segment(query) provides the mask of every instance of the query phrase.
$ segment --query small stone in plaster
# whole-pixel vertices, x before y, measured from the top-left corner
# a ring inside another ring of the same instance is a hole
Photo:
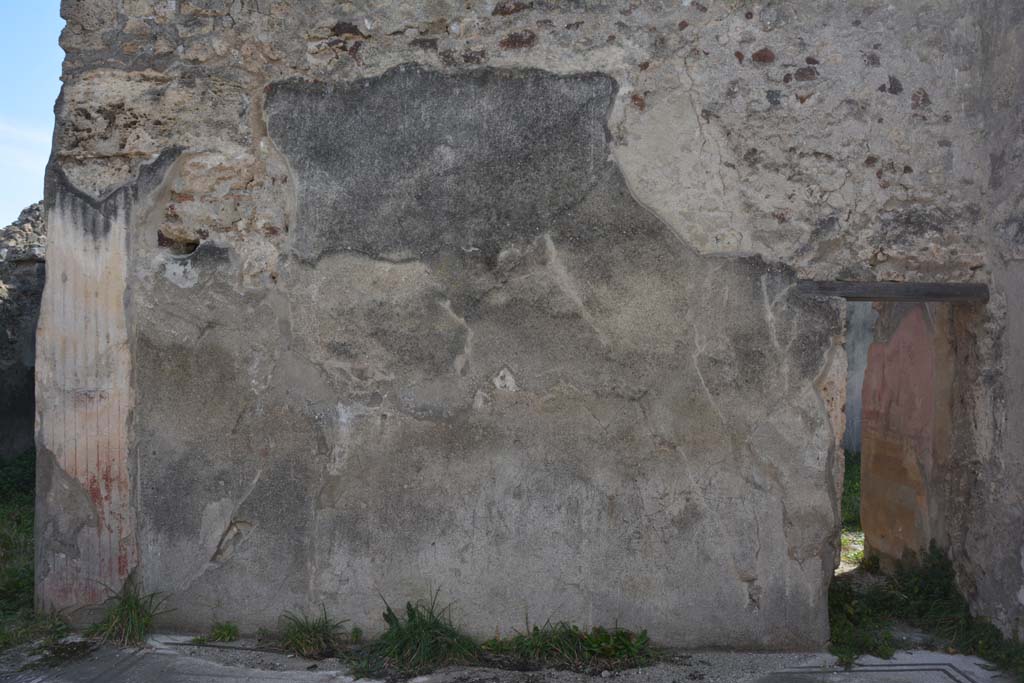
[[[499,43],[500,47],[507,49],[521,49],[533,47],[537,41],[537,35],[529,29],[508,34]]]
[[[812,66],[798,68],[794,75],[795,79],[799,82],[811,81],[817,79],[818,75],[818,71]]]

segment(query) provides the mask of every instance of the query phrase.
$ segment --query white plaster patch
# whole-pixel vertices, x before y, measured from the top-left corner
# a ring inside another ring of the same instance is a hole
[[[518,387],[515,378],[509,369],[505,367],[491,380],[497,389],[512,392],[518,391]]]
[[[230,521],[235,506],[230,498],[223,498],[207,504],[202,512],[200,534],[207,559],[211,557],[217,548],[225,529]]]
[[[483,390],[477,390],[474,397],[473,406],[474,410],[481,411],[485,409],[490,402],[490,398]]]
[[[342,471],[351,454],[350,444],[351,438],[350,428],[355,418],[368,414],[366,406],[358,405],[346,405],[340,402],[336,406],[334,418],[335,426],[334,440],[331,453],[332,458],[328,468],[330,474],[337,475]]]
[[[190,288],[194,286],[198,283],[198,274],[192,266],[190,262],[182,260],[168,260],[163,263],[162,272],[165,278],[170,282],[180,288]]]

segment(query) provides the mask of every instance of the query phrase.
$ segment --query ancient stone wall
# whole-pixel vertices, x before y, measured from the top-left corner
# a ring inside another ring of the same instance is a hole
[[[32,452],[34,440],[34,397],[35,335],[45,274],[46,227],[42,215],[42,203],[36,203],[23,211],[15,222],[0,230],[0,436],[0,460]]]
[[[988,0],[977,5],[980,61],[972,85],[978,116],[987,210],[977,225],[986,242],[986,269],[995,296],[985,310],[959,310],[955,313],[957,368],[954,415],[958,445],[955,459],[959,466],[951,550],[960,571],[961,584],[976,611],[993,619],[1004,631],[1024,638],[1024,477],[1024,351],[1024,189],[1019,180],[1024,172],[1024,59],[1024,5]]]
[[[60,248],[51,255],[40,340],[40,464],[39,600],[46,605],[85,607],[102,597],[85,586],[99,577],[112,587],[134,570],[147,588],[171,595],[169,625],[199,626],[226,617],[249,629],[273,625],[281,611],[320,605],[372,630],[382,594],[398,602],[440,590],[467,629],[487,635],[549,618],[647,628],[660,641],[692,646],[807,647],[827,638],[826,590],[837,553],[837,451],[845,370],[841,302],[800,298],[791,287],[797,277],[994,282],[994,303],[960,334],[967,413],[956,441],[962,457],[986,461],[964,490],[986,485],[1015,442],[970,427],[978,418],[999,421],[1007,406],[987,398],[1016,374],[1005,361],[1006,293],[992,263],[991,182],[1015,171],[1016,158],[991,162],[984,124],[1006,114],[991,98],[1007,64],[982,45],[995,30],[1007,46],[1021,22],[993,5],[930,0],[884,3],[868,0],[517,2],[269,0],[64,0],[66,67],[45,207]],[[984,558],[964,551],[956,559],[980,609],[1009,625],[1022,611],[1011,579],[981,578]],[[968,529],[978,516],[960,508],[956,529]]]

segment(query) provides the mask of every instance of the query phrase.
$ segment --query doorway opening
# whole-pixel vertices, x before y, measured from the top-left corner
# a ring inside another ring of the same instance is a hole
[[[803,281],[798,285],[804,292],[841,297],[847,299],[847,366],[846,429],[842,441],[845,458],[841,505],[842,519],[840,563],[836,572],[845,573],[860,567],[890,572],[909,556],[923,556],[933,543],[942,548],[947,547],[952,489],[956,391],[956,329],[954,317],[959,306],[983,303],[989,298],[987,285],[959,283],[868,283]]]

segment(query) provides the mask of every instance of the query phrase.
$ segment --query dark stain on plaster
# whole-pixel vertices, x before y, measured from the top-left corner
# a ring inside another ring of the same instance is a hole
[[[887,84],[882,84],[879,88],[879,92],[888,93],[894,95],[900,95],[903,91],[903,86],[900,80],[890,74]]]
[[[415,38],[409,42],[411,47],[416,47],[428,51],[437,51],[438,47],[438,38]]]
[[[289,158],[300,177],[299,220],[291,235],[296,254],[313,261],[325,253],[348,250],[397,261],[424,257],[446,248],[477,249],[493,258],[509,241],[534,238],[583,199],[602,172],[608,172],[606,119],[617,87],[612,78],[597,74],[554,76],[537,71],[484,69],[449,75],[408,65],[394,69],[380,77],[334,85],[289,81],[271,85],[265,102],[270,135]],[[411,104],[395,107],[398,100]]]
[[[339,21],[332,28],[332,35],[343,38],[355,37],[362,38],[369,38],[370,36],[362,32],[357,25],[351,22]]]

